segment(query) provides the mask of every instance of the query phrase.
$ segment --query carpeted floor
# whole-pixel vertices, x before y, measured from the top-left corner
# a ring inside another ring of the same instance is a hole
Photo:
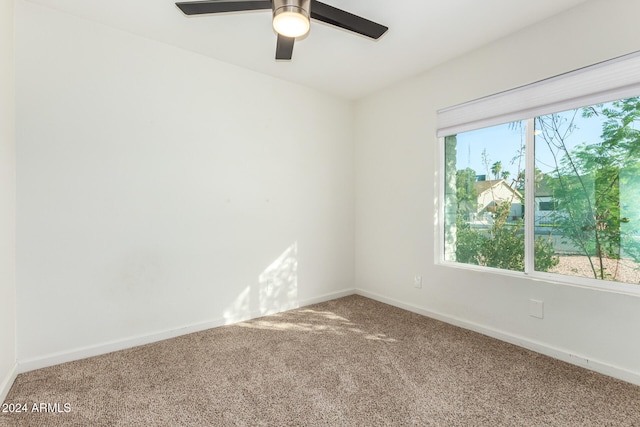
[[[359,296],[351,296],[249,321],[19,375],[5,402],[27,404],[27,414],[0,414],[0,425],[17,426],[154,426],[223,426],[227,425],[358,426],[393,425],[446,426],[640,426],[640,387],[597,374],[487,337]],[[57,413],[32,412],[33,404],[48,403]]]

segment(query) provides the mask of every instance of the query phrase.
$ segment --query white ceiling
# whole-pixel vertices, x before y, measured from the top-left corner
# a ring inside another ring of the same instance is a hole
[[[271,25],[271,11],[246,12],[186,17],[171,0],[29,0],[33,2],[139,35],[160,41],[285,80],[302,84],[346,98],[355,99],[422,71],[570,8],[586,0],[322,0],[326,3],[390,27],[389,31],[376,41],[312,20],[310,34],[296,41],[291,62],[274,61],[276,37]]]

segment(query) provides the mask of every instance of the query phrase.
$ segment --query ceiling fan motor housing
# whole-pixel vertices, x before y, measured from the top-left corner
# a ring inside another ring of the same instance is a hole
[[[308,19],[310,15],[310,6],[311,0],[273,0],[273,16],[274,18],[278,15],[284,12],[288,12],[299,13]]]
[[[272,23],[273,29],[277,33],[276,60],[290,60],[296,38],[305,36],[310,30],[311,7],[313,2],[314,19],[336,27],[374,39],[379,39],[389,28],[382,25],[326,4],[318,0],[196,0],[198,1],[177,2],[176,6],[186,15],[198,15],[272,9],[273,18]]]

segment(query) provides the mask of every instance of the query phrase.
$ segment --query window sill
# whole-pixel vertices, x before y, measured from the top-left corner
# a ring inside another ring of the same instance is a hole
[[[501,269],[497,268],[467,264],[458,263],[449,261],[440,261],[435,264],[443,267],[478,272],[488,274],[512,277],[520,279],[539,281],[568,286],[578,287],[586,289],[609,292],[633,296],[640,297],[640,284],[636,285],[627,283],[573,276],[562,275],[560,274],[535,271],[528,273]]]

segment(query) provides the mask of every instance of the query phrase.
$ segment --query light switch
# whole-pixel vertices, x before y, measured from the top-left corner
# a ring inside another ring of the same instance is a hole
[[[536,318],[543,319],[544,315],[544,305],[543,301],[531,299],[529,301],[529,315]]]
[[[422,288],[422,276],[420,275],[415,275],[414,278],[414,288]]]

